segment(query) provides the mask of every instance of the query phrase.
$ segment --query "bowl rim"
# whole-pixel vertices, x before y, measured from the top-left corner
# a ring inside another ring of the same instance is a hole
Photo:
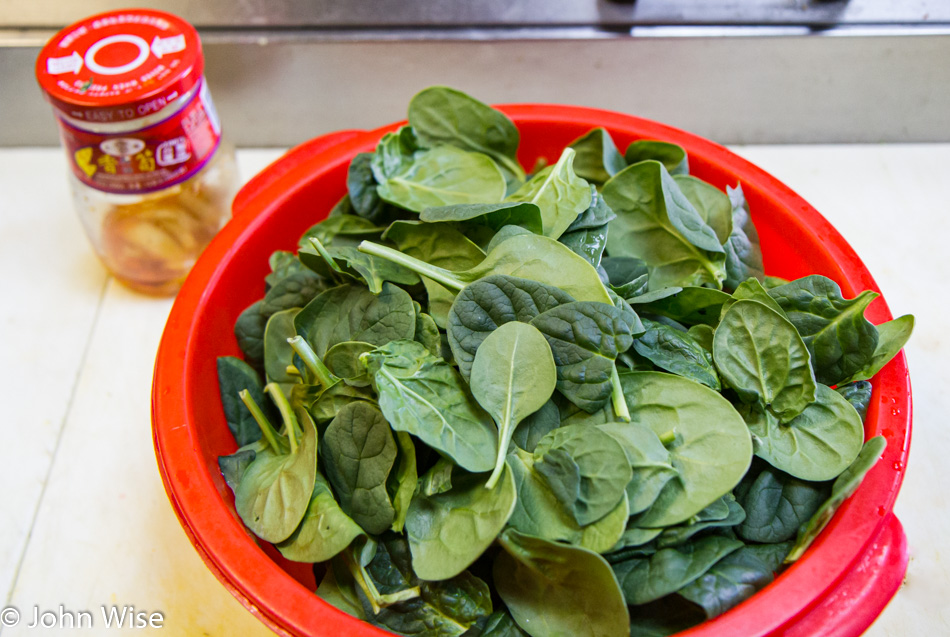
[[[382,135],[405,123],[397,122],[368,132],[346,131],[309,141],[289,151],[248,183],[236,200],[235,215],[204,251],[185,282],[171,310],[156,358],[152,391],[152,429],[157,462],[166,492],[180,522],[199,555],[224,586],[250,611],[279,635],[322,634],[313,631],[338,628],[351,635],[389,635],[319,600],[271,560],[225,506],[202,459],[196,430],[189,418],[187,386],[190,380],[188,362],[197,338],[192,321],[239,245],[254,233],[267,211],[280,206],[304,180],[348,162],[356,153],[371,149]],[[903,351],[874,378],[876,396],[886,395],[892,413],[878,413],[866,423],[866,437],[883,433],[889,442],[883,457],[802,558],[761,591],[737,607],[684,633],[692,636],[776,634],[805,615],[852,570],[884,528],[905,474],[911,431],[911,386]],[[806,201],[773,176],[720,145],[674,127],[630,115],[584,107],[544,104],[514,104],[498,106],[517,123],[575,123],[636,131],[637,136],[675,142],[685,147],[690,157],[713,163],[743,177],[741,183],[761,190],[782,207],[794,212],[794,222],[816,237],[841,269],[836,280],[847,295],[863,288],[881,292],[863,263],[839,232]],[[868,314],[877,324],[892,317],[883,296],[869,308]],[[282,593],[276,605],[267,596],[276,586]],[[868,619],[868,625],[888,601],[889,595]]]

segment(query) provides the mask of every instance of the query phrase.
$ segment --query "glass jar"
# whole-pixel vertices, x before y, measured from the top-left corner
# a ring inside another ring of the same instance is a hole
[[[75,207],[97,255],[118,280],[135,290],[158,295],[175,294],[203,248],[230,217],[230,205],[239,185],[233,148],[222,141],[219,121],[203,76],[203,55],[196,30],[178,17],[159,11],[136,9],[98,14],[61,30],[41,51],[36,68],[38,80],[53,107],[71,171],[70,181]]]

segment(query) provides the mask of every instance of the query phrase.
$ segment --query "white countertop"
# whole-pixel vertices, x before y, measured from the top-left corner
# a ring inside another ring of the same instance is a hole
[[[246,636],[271,634],[208,571],[184,534],[164,493],[154,457],[150,425],[150,386],[155,352],[172,301],[145,297],[126,290],[104,272],[90,249],[68,196],[64,155],[60,149],[0,149],[0,294],[0,383],[4,417],[0,467],[3,506],[0,519],[0,610],[13,605],[21,614],[20,626],[0,628],[1,637],[40,634],[136,634]],[[906,349],[913,383],[915,419],[908,472],[895,510],[908,535],[911,557],[906,583],[867,634],[873,637],[950,634],[950,574],[941,561],[950,549],[950,534],[941,527],[950,522],[946,493],[950,403],[943,368],[950,355],[945,285],[950,281],[947,242],[950,232],[950,145],[743,147],[735,150],[788,184],[824,214],[862,256],[895,314],[915,313],[916,331]],[[104,631],[100,607],[114,605],[164,616],[161,632],[127,627]],[[57,612],[94,612],[97,630],[27,628],[36,608]],[[243,176],[250,177],[281,153],[268,150],[241,150],[238,155]]]

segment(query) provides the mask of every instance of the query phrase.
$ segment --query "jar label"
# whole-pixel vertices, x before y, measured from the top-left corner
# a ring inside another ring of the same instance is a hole
[[[139,194],[163,189],[188,179],[204,166],[212,156],[220,141],[220,128],[215,110],[204,82],[194,98],[170,118],[142,129],[116,133],[98,133],[80,129],[60,119],[61,136],[73,172],[82,183],[101,191],[120,194]]]

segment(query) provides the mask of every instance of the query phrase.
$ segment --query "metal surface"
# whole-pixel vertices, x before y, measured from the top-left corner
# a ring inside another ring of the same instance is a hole
[[[135,5],[165,10],[179,15],[199,27],[280,27],[301,28],[324,27],[584,25],[620,26],[670,24],[790,24],[818,26],[861,24],[934,24],[950,22],[950,4],[945,0],[641,0],[632,1],[584,0],[355,0],[201,0],[144,0]],[[65,2],[61,0],[4,0],[0,5],[0,25],[11,27],[60,27],[94,13],[127,7],[129,3],[123,0],[90,0],[82,2]]]
[[[514,38],[500,39],[491,34],[480,39],[329,39],[301,33],[232,33],[204,33],[208,80],[228,137],[241,146],[290,146],[325,132],[349,128],[372,128],[404,117],[407,102],[416,91],[433,84],[453,85],[489,102],[551,102],[606,108],[662,121],[725,143],[885,142],[950,141],[950,35],[814,35],[683,37]],[[0,145],[58,144],[52,112],[41,96],[32,71],[39,47],[29,38],[5,38],[20,45],[0,48]]]

